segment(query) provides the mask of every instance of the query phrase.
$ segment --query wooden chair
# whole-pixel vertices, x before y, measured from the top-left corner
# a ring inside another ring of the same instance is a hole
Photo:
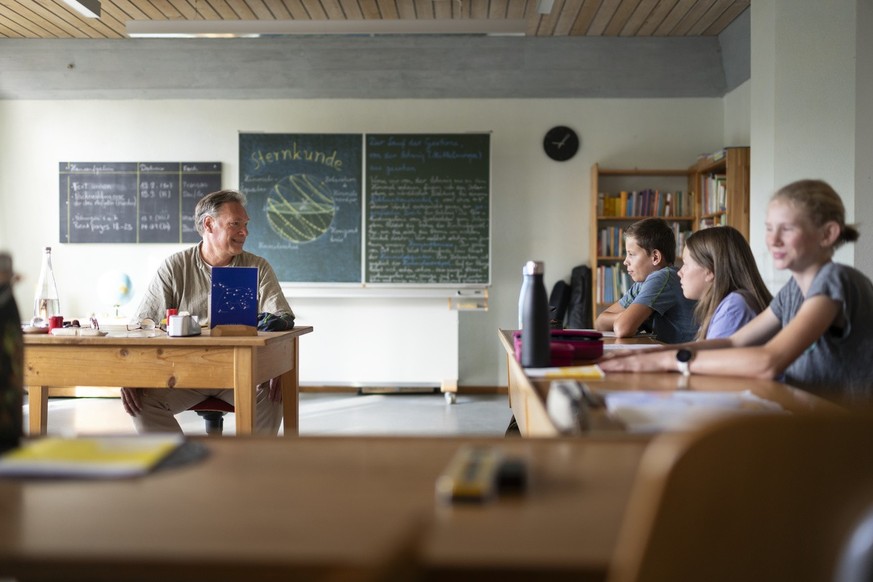
[[[751,416],[715,424],[696,433],[665,435],[657,438],[645,453],[624,520],[610,571],[609,582],[815,581],[833,580],[851,539],[873,505],[873,418],[848,415],[823,417]]]
[[[188,410],[196,411],[198,415],[204,418],[205,426],[207,435],[214,436],[221,436],[223,432],[223,422],[225,414],[235,412],[234,406],[218,398],[208,397],[192,406]]]

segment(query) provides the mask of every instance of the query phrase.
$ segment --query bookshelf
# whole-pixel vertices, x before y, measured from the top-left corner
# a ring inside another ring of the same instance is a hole
[[[676,261],[681,257],[684,241],[691,232],[710,226],[727,224],[735,227],[748,239],[749,221],[749,147],[726,149],[701,157],[691,167],[683,169],[614,169],[593,165],[591,175],[591,194],[590,263],[592,270],[592,294],[593,318],[619,298],[631,283],[622,265],[624,258],[623,232],[626,227],[641,219],[654,216],[665,218],[671,225],[677,238]]]
[[[731,147],[703,157],[689,168],[689,188],[698,193],[699,204],[696,229],[719,225],[729,225],[740,231],[748,241],[750,213],[749,191],[750,147]]]

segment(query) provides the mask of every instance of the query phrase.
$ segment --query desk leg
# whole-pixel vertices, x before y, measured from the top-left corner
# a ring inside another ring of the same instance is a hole
[[[297,336],[293,340],[293,368],[280,376],[283,407],[284,436],[289,437],[294,437],[299,436],[299,342]]]
[[[251,435],[254,431],[254,414],[256,399],[256,390],[253,373],[255,365],[253,348],[236,347],[234,351],[234,402],[236,421],[236,435]]]
[[[48,386],[28,386],[29,424],[29,436],[35,436],[45,435],[47,428],[47,412]]]

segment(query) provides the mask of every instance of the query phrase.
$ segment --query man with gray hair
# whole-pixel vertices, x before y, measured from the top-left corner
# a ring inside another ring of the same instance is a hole
[[[245,209],[245,196],[236,190],[222,190],[204,196],[196,206],[194,216],[195,226],[202,239],[197,245],[169,256],[162,264],[151,282],[137,311],[138,318],[160,321],[171,307],[198,317],[201,322],[207,321],[212,267],[258,267],[258,309],[260,321],[268,321],[268,326],[259,328],[275,331],[294,328],[294,314],[282,291],[274,271],[266,259],[242,250],[248,234],[249,217]],[[210,396],[219,398],[233,405],[233,389],[155,389],[121,388],[123,409],[132,416],[137,432],[182,432],[175,415]],[[259,434],[277,435],[282,418],[281,392],[277,378],[258,386],[256,395],[255,432]]]

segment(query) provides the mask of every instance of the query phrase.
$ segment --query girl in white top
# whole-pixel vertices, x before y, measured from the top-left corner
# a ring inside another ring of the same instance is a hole
[[[854,268],[832,262],[833,251],[843,243],[856,241],[860,235],[854,227],[845,224],[845,210],[837,193],[824,181],[802,179],[778,190],[769,203],[766,220],[766,241],[775,266],[789,271],[792,277],[763,312],[728,338],[709,340],[688,344],[694,352],[688,368],[691,373],[753,377],[773,379],[783,374],[787,383],[836,400],[856,402],[869,399],[873,392],[873,368],[868,363],[873,347],[873,282]],[[672,346],[667,350],[617,357],[600,363],[605,371],[678,371],[677,349]]]

